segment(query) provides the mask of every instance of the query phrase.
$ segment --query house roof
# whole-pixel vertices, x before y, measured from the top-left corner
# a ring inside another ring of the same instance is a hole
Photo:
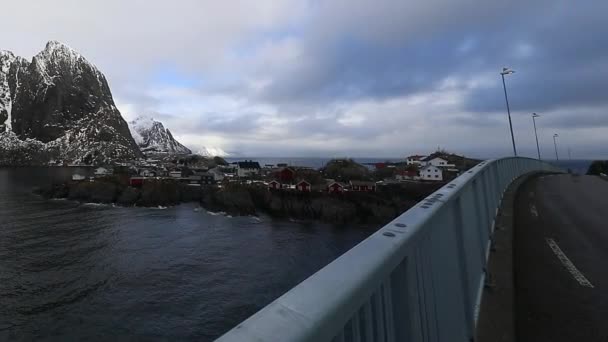
[[[447,161],[447,159],[442,156],[438,155],[433,155],[433,154],[423,159],[423,161],[430,161],[434,159],[441,159],[445,161]]]
[[[418,160],[420,160],[426,157],[423,155],[411,155],[413,156],[409,156],[405,159]]]
[[[362,181],[352,180],[354,181],[350,181],[351,186],[373,186],[377,185],[373,182],[371,181]]]
[[[260,166],[258,162],[250,161],[245,161],[241,162],[237,162],[238,167],[244,169],[260,169]]]
[[[331,186],[337,185],[341,187],[345,187],[347,185],[339,182],[334,182],[336,181],[332,182],[327,185],[329,187],[333,187]]]
[[[309,185],[311,184],[311,183],[305,180],[301,180],[297,182],[296,185],[303,184],[301,183],[305,183]]]

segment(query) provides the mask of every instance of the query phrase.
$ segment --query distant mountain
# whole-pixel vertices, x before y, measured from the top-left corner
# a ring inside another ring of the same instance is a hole
[[[207,157],[216,157],[214,156],[222,157],[226,157],[231,155],[220,148],[214,147],[201,147],[196,153],[196,154]]]
[[[0,165],[40,165],[55,161],[83,164],[101,164],[134,159],[144,157],[132,137],[127,124],[116,107],[104,75],[81,55],[69,47],[59,42],[49,41],[43,51],[34,56],[31,62],[8,51],[0,51]]]
[[[144,154],[192,154],[191,150],[179,143],[172,135],[169,129],[164,128],[163,124],[149,117],[141,116],[133,121],[129,122],[129,126],[132,134],[136,142]]]

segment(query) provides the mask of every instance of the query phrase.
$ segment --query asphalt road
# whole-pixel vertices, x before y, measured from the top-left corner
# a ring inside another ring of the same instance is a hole
[[[514,246],[516,333],[519,341],[552,341],[595,341],[608,342],[608,181],[593,176],[547,175],[531,179],[521,186],[516,197],[514,216],[515,221]]]

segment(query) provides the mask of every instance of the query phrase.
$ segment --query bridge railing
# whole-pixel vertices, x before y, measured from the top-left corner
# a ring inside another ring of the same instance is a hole
[[[465,341],[472,341],[474,334],[485,276],[485,269],[496,215],[506,189],[516,177],[535,171],[560,172],[558,168],[538,160],[525,158],[506,158],[482,162],[428,197],[319,271],[221,337],[218,341]]]

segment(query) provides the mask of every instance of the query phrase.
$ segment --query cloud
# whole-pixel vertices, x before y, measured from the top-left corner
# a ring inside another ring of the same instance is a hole
[[[0,31],[0,46],[28,58],[42,48],[48,39],[59,39],[80,51],[106,74],[119,108],[128,119],[141,114],[154,115],[188,146],[214,146],[252,156],[399,156],[411,153],[426,153],[440,146],[462,153],[488,158],[510,154],[510,138],[499,70],[506,65],[518,71],[506,79],[518,147],[523,154],[534,156],[535,149],[530,112],[540,112],[539,128],[543,150],[550,151],[552,133],[560,133],[562,144],[576,150],[579,157],[608,157],[600,146],[607,126],[608,48],[608,27],[604,24],[608,3],[582,1],[573,6],[565,0],[514,1],[504,2],[473,0],[454,1],[348,0],[173,1],[90,1],[62,0],[36,3],[13,2],[4,6],[0,18]]]

